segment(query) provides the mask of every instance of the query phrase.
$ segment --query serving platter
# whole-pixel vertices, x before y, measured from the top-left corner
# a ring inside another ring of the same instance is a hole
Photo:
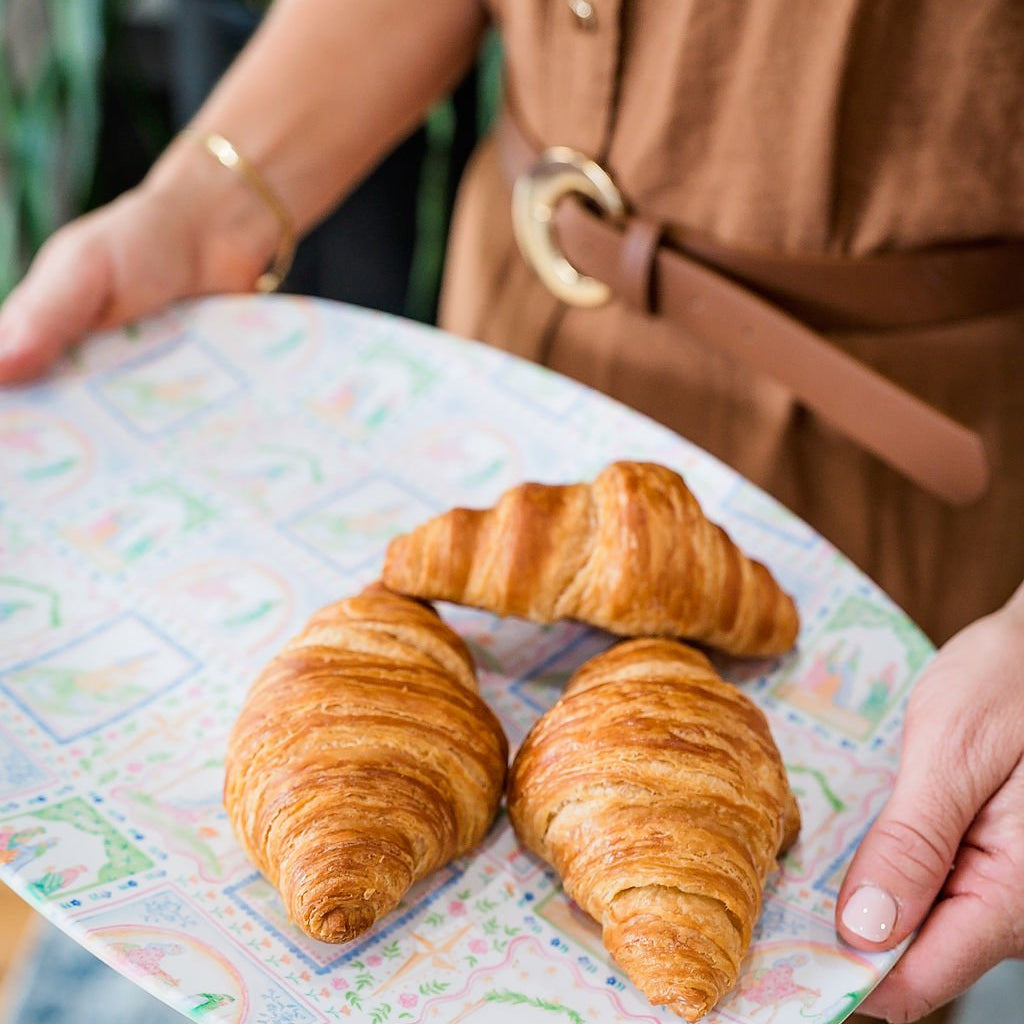
[[[252,678],[315,609],[377,579],[389,538],[454,505],[484,507],[515,483],[587,481],[614,459],[650,459],[681,472],[705,509],[748,553],[766,563],[797,602],[803,623],[797,649],[779,660],[716,660],[721,671],[766,711],[802,808],[802,836],[773,877],[739,985],[705,1020],[759,1024],[794,1020],[838,1024],[892,966],[897,953],[866,955],[840,943],[833,928],[836,895],[851,854],[893,784],[904,698],[933,649],[912,622],[833,547],[777,503],[694,445],[607,398],[535,365],[413,322],[328,301],[290,296],[236,296],[187,301],[132,327],[94,337],[49,381],[0,394],[0,878],[82,945],[160,999],[193,1019],[259,1024],[355,1020],[381,1024],[480,1021],[525,1024],[679,1020],[646,1001],[603,951],[598,928],[567,899],[547,866],[519,847],[503,812],[479,849],[420,883],[393,914],[351,945],[331,946],[310,940],[287,920],[277,896],[246,859],[231,833],[221,803],[224,742]],[[514,750],[578,665],[614,639],[573,622],[544,627],[449,605],[440,607],[474,652],[482,693],[500,717]]]

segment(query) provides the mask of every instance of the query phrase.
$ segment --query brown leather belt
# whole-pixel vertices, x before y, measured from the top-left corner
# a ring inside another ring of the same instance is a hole
[[[783,257],[728,250],[700,237],[664,245],[659,226],[634,215],[608,218],[581,200],[581,196],[605,205],[603,188],[578,179],[548,188],[568,162],[591,163],[571,150],[542,151],[528,142],[507,113],[498,120],[497,141],[505,173],[516,189],[517,221],[550,220],[557,238],[555,278],[575,275],[644,312],[672,320],[697,340],[780,382],[801,402],[850,438],[931,493],[951,504],[966,505],[983,496],[989,484],[989,465],[981,437],[829,342],[818,330],[921,326],[1024,307],[1024,242],[938,248],[859,259]],[[520,238],[528,259],[537,267],[538,258]]]

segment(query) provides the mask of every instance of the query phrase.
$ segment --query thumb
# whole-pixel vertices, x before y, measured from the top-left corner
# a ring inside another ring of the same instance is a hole
[[[846,875],[837,904],[837,928],[843,939],[856,948],[875,951],[891,948],[909,936],[924,920],[949,875],[961,840],[974,817],[969,794],[959,790],[965,784],[953,772],[935,763],[929,748],[913,749],[917,745],[905,743],[902,769],[891,798],[864,837]]]

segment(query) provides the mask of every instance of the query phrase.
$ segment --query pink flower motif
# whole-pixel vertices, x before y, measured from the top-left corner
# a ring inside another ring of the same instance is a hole
[[[367,957],[367,964],[374,967],[379,965],[383,962],[381,955],[374,954]]]
[[[465,913],[465,905],[460,901],[454,900],[449,903],[448,912],[455,917]]]
[[[400,996],[398,1001],[403,1007],[410,1008],[415,1006],[418,1001],[418,996],[413,993],[406,992],[401,995]]]
[[[476,954],[482,954],[488,952],[488,945],[485,939],[479,938],[475,938],[469,942],[468,947],[470,951]]]
[[[349,988],[349,983],[343,978],[337,977],[332,980],[332,985],[335,990],[344,990]]]

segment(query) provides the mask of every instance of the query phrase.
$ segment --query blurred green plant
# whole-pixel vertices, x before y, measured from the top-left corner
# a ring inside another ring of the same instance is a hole
[[[113,28],[133,0],[0,0],[0,301],[23,275],[37,249],[61,224],[89,208],[95,177],[102,116],[102,91],[105,49]],[[418,189],[417,236],[407,300],[407,315],[426,320],[431,319],[439,286],[453,195],[452,150],[456,115],[450,98],[436,105],[426,122],[427,148]],[[478,70],[477,133],[484,133],[501,99],[501,46],[493,31],[482,49]],[[133,125],[147,129],[145,98],[133,105]],[[164,141],[160,124],[146,134],[154,157]],[[250,7],[265,8],[273,0],[244,0]]]
[[[61,224],[82,209],[93,179],[100,119],[100,76],[104,45],[104,25],[108,10],[120,0],[0,0],[0,249],[0,298],[8,293],[41,243]]]

